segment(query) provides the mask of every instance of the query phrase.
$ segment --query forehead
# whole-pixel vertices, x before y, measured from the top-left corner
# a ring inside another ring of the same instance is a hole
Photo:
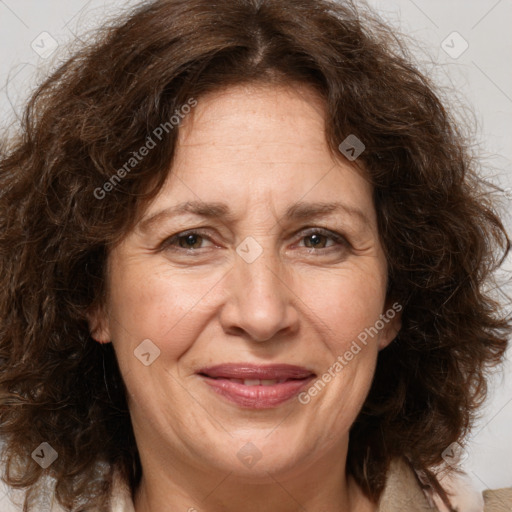
[[[149,216],[162,207],[172,208],[181,203],[199,202],[210,203],[229,203],[231,213],[267,208],[284,215],[297,203],[343,202],[346,211],[361,211],[372,224],[373,206],[371,196],[371,187],[359,169],[341,157],[335,160],[325,138],[325,112],[322,98],[311,88],[278,87],[258,84],[232,87],[201,97],[192,112],[186,116],[180,127],[177,150],[169,178],[155,201],[148,209]]]
[[[221,146],[227,151],[229,147],[248,148],[264,145],[267,152],[270,144],[274,143],[276,149],[285,144],[301,146],[306,138],[309,146],[327,147],[324,135],[325,109],[324,100],[308,85],[297,85],[243,84],[229,87],[207,94],[199,99],[197,107],[186,117],[180,128],[179,145],[183,147],[199,144]]]

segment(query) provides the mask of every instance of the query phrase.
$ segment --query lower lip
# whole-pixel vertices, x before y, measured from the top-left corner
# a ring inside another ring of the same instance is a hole
[[[214,378],[201,376],[206,383],[216,392],[228,400],[244,408],[263,409],[275,407],[289,400],[298,395],[301,390],[316,377],[312,376],[305,379],[291,380],[278,384],[266,386],[261,385],[249,386],[232,381],[228,379]]]

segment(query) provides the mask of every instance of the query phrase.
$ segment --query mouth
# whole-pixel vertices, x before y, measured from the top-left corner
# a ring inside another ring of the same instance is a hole
[[[263,409],[275,407],[296,397],[304,387],[317,376],[306,368],[287,364],[271,365],[255,365],[247,363],[228,363],[211,367],[203,368],[196,372],[209,388],[228,401],[244,408]]]

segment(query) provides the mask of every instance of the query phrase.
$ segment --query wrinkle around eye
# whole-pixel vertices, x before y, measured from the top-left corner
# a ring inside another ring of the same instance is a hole
[[[336,227],[321,224],[317,225],[311,224],[282,236],[282,242],[286,243],[286,252],[291,246],[293,250],[301,250],[319,254],[343,250],[358,254],[363,254],[371,250],[377,244],[371,232],[351,229],[340,229]],[[181,252],[185,255],[205,254],[218,249],[229,249],[229,245],[234,245],[235,241],[230,233],[220,233],[217,228],[199,226],[180,230],[168,235],[155,233],[151,238],[155,238],[144,243],[153,253],[168,252],[177,254]],[[326,247],[305,246],[306,240],[315,235],[326,238]],[[180,241],[192,235],[199,239],[202,247],[180,246]]]

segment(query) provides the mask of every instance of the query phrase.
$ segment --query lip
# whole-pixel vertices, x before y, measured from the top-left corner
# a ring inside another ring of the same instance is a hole
[[[264,365],[258,365],[247,363],[227,363],[201,369],[196,372],[209,388],[229,401],[243,408],[262,409],[275,407],[295,397],[312,380],[317,376],[307,368],[286,364]],[[268,385],[248,385],[243,383],[244,380],[271,380],[284,381]]]

